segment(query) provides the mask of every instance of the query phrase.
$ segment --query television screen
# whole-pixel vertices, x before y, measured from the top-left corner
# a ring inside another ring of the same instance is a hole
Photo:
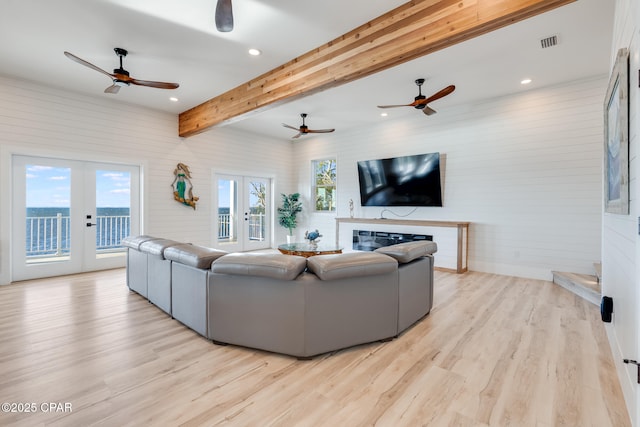
[[[421,154],[384,159],[357,161],[361,201],[362,206],[442,206],[441,184],[440,177],[440,153],[434,153]]]

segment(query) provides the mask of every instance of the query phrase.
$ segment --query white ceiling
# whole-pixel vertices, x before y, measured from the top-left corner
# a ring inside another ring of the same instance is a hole
[[[305,53],[402,4],[406,0],[233,0],[235,27],[231,33],[217,33],[214,23],[215,0],[0,0],[0,74],[29,80],[99,98],[140,105],[177,114],[201,103]],[[376,105],[410,103],[417,94],[415,78],[427,78],[423,91],[427,96],[450,84],[456,84],[456,92],[430,105],[437,110],[478,100],[608,73],[615,2],[607,0],[580,0],[555,10],[351,83],[271,109],[229,126],[288,140],[295,132],[280,126],[283,122],[298,127],[301,112],[308,113],[307,124],[311,128],[335,127],[338,131],[381,121]],[[62,54],[66,50],[109,72],[119,65],[113,47],[120,47],[130,51],[123,64],[133,78],[180,83],[178,90],[166,90],[134,86],[122,88],[116,96],[102,92],[111,83],[108,77],[71,61]],[[392,115],[415,115],[417,121],[430,119],[411,108],[387,110]],[[559,45],[541,50],[540,39],[557,34]],[[264,52],[260,57],[251,57],[246,52],[252,46]],[[534,80],[529,86],[521,86],[520,82],[525,76]],[[179,98],[178,102],[169,101],[170,95]]]

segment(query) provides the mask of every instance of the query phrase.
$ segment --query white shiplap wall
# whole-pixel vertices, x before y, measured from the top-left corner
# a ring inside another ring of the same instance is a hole
[[[270,177],[274,183],[274,194],[291,191],[295,188],[291,168],[291,144],[286,141],[271,140],[221,127],[187,139],[177,137],[177,116],[130,105],[104,97],[101,93],[93,97],[74,94],[24,81],[0,77],[0,187],[6,189],[11,188],[10,171],[12,153],[108,162],[136,164],[142,166],[144,193],[144,232],[153,235],[211,246],[212,226],[212,175],[216,171]],[[173,179],[173,171],[178,161],[189,165],[193,176],[194,194],[200,198],[195,211],[174,201],[170,185]],[[4,192],[0,206],[0,285],[9,282],[9,238],[10,193]],[[276,239],[284,240],[285,233],[276,228]],[[133,87],[128,90],[151,90]]]
[[[338,160],[338,188],[337,216],[349,216],[348,201],[354,199],[356,217],[379,218],[382,208],[360,207],[356,161],[438,151],[444,157],[444,208],[423,207],[410,214],[413,208],[402,207],[391,210],[410,219],[470,221],[469,269],[550,280],[552,270],[594,274],[593,263],[600,260],[601,230],[602,134],[602,102],[606,85],[606,76],[594,78],[484,101],[465,106],[439,110],[438,114],[427,117],[414,110],[395,110],[377,126],[353,132],[340,132],[302,140],[294,145],[294,162],[298,167],[298,190],[307,197],[306,214],[298,232],[318,228],[328,241],[335,239],[335,215],[310,213],[309,204],[310,160],[335,155]],[[384,217],[395,218],[386,212]]]
[[[614,311],[611,324],[606,324],[609,340],[632,423],[637,426],[640,421],[640,409],[636,366],[622,364],[622,358],[636,359],[640,353],[638,334],[640,326],[638,286],[640,286],[640,238],[638,234],[638,225],[640,189],[638,185],[638,174],[640,167],[638,159],[638,115],[640,100],[638,96],[638,72],[640,68],[638,31],[640,30],[640,13],[636,0],[616,0],[614,30],[611,54],[611,67],[612,69],[618,49],[625,47],[630,50],[629,97],[629,144],[630,210],[629,215],[603,213],[602,274],[602,293],[613,298]]]

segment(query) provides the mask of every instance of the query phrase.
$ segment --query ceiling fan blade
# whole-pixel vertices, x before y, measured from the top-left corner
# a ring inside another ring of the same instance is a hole
[[[450,85],[436,93],[430,97],[423,100],[416,101],[416,105],[424,104],[423,113],[428,116],[436,113],[436,111],[429,107],[427,104],[448,95],[455,90],[455,85]]]
[[[293,136],[292,135],[292,139],[296,139],[300,137],[302,134],[300,131],[299,133]]]
[[[115,76],[110,73],[74,55],[69,52],[65,51],[64,54],[70,59],[78,63],[95,70],[108,76],[112,78]]]
[[[175,89],[179,87],[179,84],[175,83],[162,82],[142,80],[138,79],[131,78],[125,81],[136,85],[156,88],[167,89]]]
[[[436,111],[428,107],[427,108],[427,104],[450,94],[455,90],[455,85],[450,85],[429,97],[425,98],[421,95],[418,96],[424,99],[417,99],[413,102],[409,104],[391,105],[386,105],[378,106],[378,108],[391,108],[408,106],[420,108],[416,106],[425,105],[423,112],[428,115],[436,114]]]
[[[431,108],[427,106],[425,106],[423,110],[423,113],[429,116],[437,113],[437,111],[436,111]]]
[[[104,90],[104,93],[116,94],[119,92],[120,86],[119,86],[114,83],[114,84],[108,87]]]
[[[412,104],[408,104],[392,105],[388,105],[376,106],[379,108],[390,108],[401,107],[410,106],[414,106],[413,102]]]
[[[286,124],[284,123],[282,123],[282,127],[283,126],[290,129],[294,130],[299,131],[299,128],[298,127],[294,127]]]
[[[450,94],[455,90],[455,86],[454,85],[450,85],[429,97],[423,100],[416,102],[416,106],[418,104],[428,104],[432,102]]]
[[[333,132],[336,130],[334,129],[321,129],[317,130],[307,129],[306,132],[309,133],[328,133]]]
[[[232,31],[234,26],[232,8],[232,0],[218,0],[215,13],[215,21],[217,30],[221,32],[228,32]]]

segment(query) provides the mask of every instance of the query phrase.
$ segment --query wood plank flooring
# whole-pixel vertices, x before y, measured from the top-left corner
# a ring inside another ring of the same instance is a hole
[[[181,426],[511,426],[526,427],[573,426],[624,427],[630,424],[598,308],[550,282],[471,272],[461,275],[436,271],[435,306],[430,314],[392,342],[364,345],[303,361],[294,358],[231,346],[217,346],[202,338],[126,288],[124,269],[18,283],[0,288],[0,401],[34,405],[35,413],[0,412],[1,426]],[[44,411],[42,403],[61,403],[60,412]],[[71,411],[64,412],[64,404],[71,404]]]

